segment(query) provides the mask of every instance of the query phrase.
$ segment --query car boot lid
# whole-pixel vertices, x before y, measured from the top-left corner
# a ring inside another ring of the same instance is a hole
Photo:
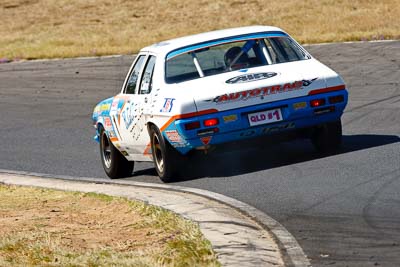
[[[343,87],[344,83],[340,76],[326,66],[314,59],[300,61],[239,70],[180,83],[179,86],[182,90],[193,90],[194,100],[198,111],[214,108],[220,111],[271,102],[308,95],[319,90],[322,92],[328,88]]]

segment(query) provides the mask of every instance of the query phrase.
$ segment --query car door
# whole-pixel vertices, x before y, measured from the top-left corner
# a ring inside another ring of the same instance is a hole
[[[120,132],[124,145],[130,154],[134,154],[137,160],[141,160],[146,147],[149,142],[149,138],[146,126],[147,119],[150,112],[151,102],[152,80],[155,63],[155,55],[139,55],[137,63],[132,70],[129,78],[125,86],[124,95],[125,103],[120,112],[121,129]]]

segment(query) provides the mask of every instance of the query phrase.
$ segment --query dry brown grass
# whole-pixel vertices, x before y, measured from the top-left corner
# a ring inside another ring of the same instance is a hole
[[[189,34],[224,28],[256,24],[277,26],[284,29],[301,42],[306,43],[358,40],[385,39],[400,39],[400,7],[399,0],[306,0],[302,1],[292,0],[283,1],[277,0],[264,1],[258,0],[223,0],[219,1],[201,0],[154,0],[150,1],[118,0],[1,0],[0,5],[0,57],[17,58],[69,57],[91,55],[124,54],[137,52],[142,47],[159,41]]]
[[[128,201],[121,198],[113,198],[105,195],[64,192],[60,191],[0,185],[0,266],[177,266],[219,266],[211,249],[210,243],[204,239],[196,225],[162,209],[137,202]]]

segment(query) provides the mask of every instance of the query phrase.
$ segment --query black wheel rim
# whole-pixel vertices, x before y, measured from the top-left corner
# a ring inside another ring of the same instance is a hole
[[[105,132],[103,130],[101,141],[101,148],[102,156],[104,164],[108,170],[111,166],[111,145],[109,140]]]
[[[162,173],[164,169],[164,161],[160,140],[157,134],[153,134],[152,142],[153,144],[153,153],[154,161],[158,170]]]

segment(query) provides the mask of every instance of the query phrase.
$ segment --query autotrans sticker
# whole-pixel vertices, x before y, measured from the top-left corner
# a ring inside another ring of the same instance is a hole
[[[273,77],[277,75],[277,73],[273,72],[265,72],[263,73],[254,73],[237,76],[227,80],[226,83],[231,84],[243,83],[261,80],[266,79]]]
[[[311,80],[306,80],[296,81],[292,83],[287,83],[279,85],[276,85],[259,88],[247,90],[235,93],[226,94],[217,96],[213,99],[206,100],[204,101],[220,104],[237,101],[245,101],[249,99],[260,97],[262,99],[268,95],[277,94],[297,90],[301,90],[308,86],[318,78],[315,78]]]

